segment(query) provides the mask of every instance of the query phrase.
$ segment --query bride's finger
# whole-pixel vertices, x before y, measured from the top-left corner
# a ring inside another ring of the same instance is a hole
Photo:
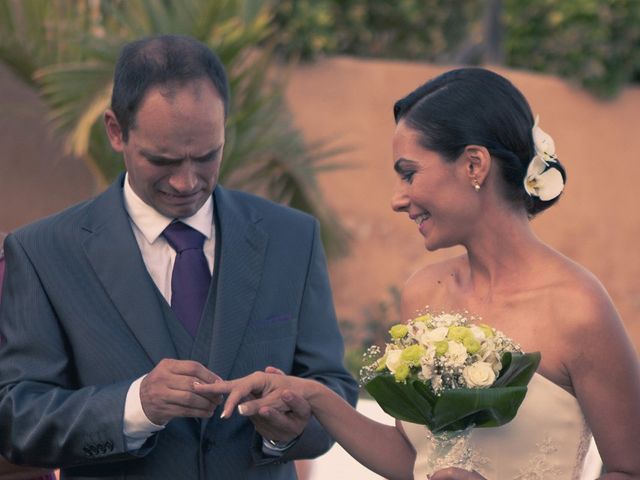
[[[267,366],[265,369],[265,373],[275,374],[280,375],[286,375],[285,372],[280,369],[277,368],[272,366]]]
[[[226,418],[230,417],[237,405],[244,399],[251,396],[252,393],[261,394],[265,387],[265,375],[261,372],[256,372],[241,379],[229,382],[234,384],[232,389],[230,390],[221,415],[221,418]]]
[[[238,380],[234,380],[230,381],[218,381],[215,383],[207,383],[193,382],[193,391],[201,395],[209,397],[213,395],[221,395],[230,393],[233,389],[237,387]]]

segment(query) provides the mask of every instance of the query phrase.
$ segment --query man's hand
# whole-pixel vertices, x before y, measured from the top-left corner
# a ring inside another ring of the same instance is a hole
[[[281,411],[276,408],[270,407],[261,407],[256,414],[249,417],[254,424],[257,432],[264,438],[275,441],[283,442],[287,442],[299,436],[304,430],[311,416],[311,408],[307,400],[291,391],[287,390],[283,392],[281,399],[288,408],[286,411]]]
[[[220,381],[219,377],[199,363],[192,361],[169,359],[163,359],[142,381],[140,387],[140,399],[144,413],[151,422],[157,425],[164,425],[176,417],[190,417],[207,418],[212,416],[215,409],[222,401],[221,395],[195,391],[194,383],[210,384]]]
[[[236,407],[240,414],[251,419],[255,426],[258,433],[264,438],[275,441],[289,441],[300,435],[306,426],[311,416],[311,407],[304,395],[305,389],[316,382],[312,380],[284,375],[282,371],[269,367],[265,373],[257,372],[239,379],[207,385],[195,385],[196,392],[215,394],[228,394],[222,415],[223,419],[230,417]]]
[[[281,398],[286,408],[281,411],[277,409],[265,407],[256,414],[250,417],[258,433],[264,438],[275,441],[282,442],[287,442],[295,438],[301,434],[308,422],[311,415],[311,408],[307,401],[302,397],[291,392],[285,392]],[[275,367],[267,366],[264,372],[283,376],[286,375],[283,371]]]

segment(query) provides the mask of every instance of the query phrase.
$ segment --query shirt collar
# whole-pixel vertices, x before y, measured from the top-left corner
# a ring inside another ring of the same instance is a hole
[[[174,219],[165,216],[143,201],[134,191],[130,185],[128,173],[125,174],[123,193],[125,208],[132,221],[141,232],[147,241],[151,244],[161,235],[164,230]],[[213,201],[211,195],[202,207],[192,216],[178,219],[182,222],[203,234],[207,239],[211,239],[213,232]]]

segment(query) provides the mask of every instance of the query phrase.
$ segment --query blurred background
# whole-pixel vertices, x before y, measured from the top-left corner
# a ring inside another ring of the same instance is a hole
[[[640,165],[640,0],[253,0],[0,0],[0,231],[6,232],[99,193],[122,169],[121,160],[111,152],[101,125],[102,112],[108,106],[114,62],[123,42],[154,33],[179,33],[193,35],[213,47],[229,70],[233,97],[221,181],[227,187],[247,190],[312,213],[321,220],[338,316],[347,347],[347,364],[357,376],[362,352],[369,344],[383,342],[389,325],[399,321],[398,301],[404,280],[421,266],[460,252],[452,250],[427,253],[412,221],[391,211],[389,204],[395,181],[391,153],[394,101],[437,74],[459,65],[481,65],[507,76],[525,93],[544,130],[552,134],[569,179],[561,202],[532,222],[539,237],[592,271],[608,289],[636,345],[640,348],[640,216],[637,196]]]

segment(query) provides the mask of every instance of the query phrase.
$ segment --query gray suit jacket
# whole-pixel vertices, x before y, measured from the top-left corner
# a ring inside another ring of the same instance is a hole
[[[0,453],[14,462],[46,467],[62,467],[65,478],[144,478],[163,479],[296,478],[289,459],[314,457],[326,451],[332,442],[316,421],[311,422],[295,446],[278,461],[261,456],[254,428],[248,420],[236,415],[225,421],[216,414],[211,420],[173,419],[163,431],[152,436],[138,452],[126,452],[123,434],[123,416],[125,396],[132,381],[151,370],[162,358],[177,358],[163,315],[163,301],[145,267],[124,208],[121,178],[99,197],[21,229],[8,237],[4,245],[7,263],[3,302],[0,306],[0,329],[6,340],[0,347]],[[356,384],[342,366],[343,346],[336,322],[317,222],[309,216],[244,193],[230,191],[218,186],[214,195],[220,244],[217,291],[211,293],[204,315],[213,318],[213,337],[206,366],[223,378],[237,378],[272,365],[294,375],[318,379],[355,404]]]

